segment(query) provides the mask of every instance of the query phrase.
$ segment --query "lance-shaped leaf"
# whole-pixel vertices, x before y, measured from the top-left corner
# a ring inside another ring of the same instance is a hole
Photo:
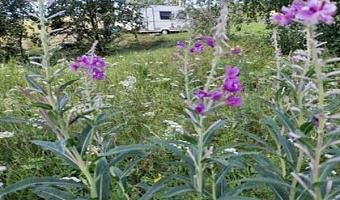
[[[79,135],[78,138],[77,149],[80,154],[80,155],[84,155],[86,151],[88,148],[88,146],[92,137],[92,127],[89,125],[87,125]]]
[[[138,199],[141,200],[148,200],[152,199],[153,195],[160,190],[165,187],[166,182],[174,178],[173,176],[168,176],[166,177],[165,177],[158,181],[152,186],[148,188],[145,194],[140,198]]]
[[[0,190],[0,197],[2,197],[8,194],[22,190],[29,188],[30,188],[43,185],[48,186],[46,185],[66,186],[81,188],[85,187],[80,183],[78,183],[72,180],[64,180],[56,178],[48,177],[44,177],[42,178],[35,178],[24,180],[9,186],[7,188]]]
[[[55,142],[39,141],[35,140],[31,142],[41,147],[45,150],[48,150],[55,154],[61,158],[68,164],[72,167],[78,169],[78,167],[76,163],[72,158],[66,151],[66,140],[60,140]]]
[[[6,117],[0,117],[0,121],[8,123],[13,123],[24,124],[39,125],[37,126],[49,127],[48,125],[43,122],[35,120],[21,119]]]
[[[34,187],[33,192],[36,194],[40,197],[44,199],[55,200],[71,200],[76,198],[73,194],[69,193],[53,187],[43,186],[35,188]]]
[[[180,186],[172,188],[167,188],[167,192],[163,195],[163,198],[169,198],[177,196],[183,194],[195,192],[195,189],[191,188],[193,187],[187,186]]]
[[[29,75],[25,75],[25,78],[28,84],[31,89],[44,95],[46,95],[46,93],[33,78]]]
[[[217,121],[208,128],[204,134],[203,145],[203,146],[207,146],[211,141],[213,137],[217,130],[218,131],[225,123],[225,121],[223,120],[219,120]]]
[[[110,150],[104,154],[102,155],[105,156],[109,156],[114,154],[125,153],[135,151],[141,150],[139,151],[147,150],[151,149],[151,146],[147,145],[139,144],[135,145],[126,145],[115,147],[115,148]]]
[[[98,197],[99,200],[106,200],[110,199],[110,174],[108,166],[108,162],[107,162],[106,158],[102,157],[103,158],[100,158],[97,164],[97,166],[95,174],[96,186]]]

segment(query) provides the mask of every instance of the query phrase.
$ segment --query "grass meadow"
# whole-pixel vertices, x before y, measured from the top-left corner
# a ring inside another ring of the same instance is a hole
[[[120,145],[142,142],[151,137],[170,137],[176,130],[172,122],[181,123],[181,117],[184,113],[183,109],[184,105],[180,95],[184,84],[183,77],[178,69],[181,63],[175,55],[176,51],[176,41],[188,39],[187,33],[172,34],[156,36],[150,35],[138,35],[137,39],[131,36],[127,35],[114,44],[117,48],[109,56],[105,57],[108,64],[108,68],[105,81],[97,83],[97,89],[105,97],[104,102],[117,112],[113,122],[118,126],[113,135],[114,142]],[[216,113],[216,118],[226,119],[228,124],[218,132],[215,138],[219,139],[213,142],[217,146],[233,147],[239,149],[252,149],[252,140],[247,139],[246,133],[252,133],[262,138],[267,138],[268,134],[260,122],[261,118],[269,109],[261,103],[260,98],[268,99],[272,98],[270,77],[273,58],[273,51],[270,40],[270,31],[266,30],[265,25],[257,23],[242,26],[241,32],[231,28],[230,41],[231,47],[239,47],[243,50],[242,54],[232,58],[228,57],[222,58],[219,68],[221,74],[227,64],[240,67],[240,79],[244,88],[242,93],[244,101],[242,107],[231,109],[225,108]],[[39,126],[0,123],[0,132],[8,131],[14,133],[13,137],[0,139],[0,165],[6,165],[8,169],[1,179],[7,185],[26,178],[58,175],[63,176],[77,175],[59,159],[50,153],[32,144],[30,140],[55,140],[55,135]],[[0,64],[0,115],[39,120],[36,108],[32,107],[27,99],[21,95],[18,88],[26,86],[23,76],[33,70],[32,66],[20,64],[14,58],[7,62]],[[172,156],[152,152],[152,156],[138,165],[130,178],[132,182],[142,181],[149,184],[153,184],[169,170],[167,163]],[[209,57],[198,55],[192,57],[195,73],[199,78],[196,83],[202,82],[209,67]],[[6,199],[16,200],[27,199],[34,199],[35,197],[29,190],[6,196]],[[250,176],[254,173],[249,167],[249,170],[236,173],[229,179],[235,179]],[[69,70],[60,81],[66,81],[79,77],[79,73]],[[271,197],[265,189],[248,191],[269,200]],[[76,57],[69,56],[67,52],[60,53],[67,60],[74,60]],[[67,67],[66,62],[59,65]],[[115,194],[120,191],[111,191]],[[136,196],[139,190],[135,190]]]

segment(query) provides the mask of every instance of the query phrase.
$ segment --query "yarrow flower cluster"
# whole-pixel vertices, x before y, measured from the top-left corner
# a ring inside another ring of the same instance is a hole
[[[306,1],[298,0],[294,0],[292,4],[288,7],[282,7],[282,13],[278,13],[274,14],[271,18],[274,22],[278,23],[281,27],[290,24],[294,20],[301,23],[306,24],[304,25],[314,26],[321,22],[325,23],[329,25],[333,23],[334,19],[333,17],[336,13],[336,4],[327,0],[310,0]]]
[[[225,70],[225,73],[223,79],[223,85],[211,91],[207,91],[201,90],[195,91],[193,94],[196,98],[198,101],[194,109],[198,113],[202,115],[207,111],[206,103],[205,100],[207,99],[215,103],[219,101],[223,98],[224,98],[224,103],[232,107],[236,107],[240,106],[242,102],[242,98],[234,95],[238,93],[242,90],[242,86],[238,78],[239,73],[239,69],[236,67],[227,66]]]
[[[85,56],[78,57],[76,61],[71,63],[71,65],[69,66],[71,70],[76,71],[77,71],[80,69],[82,69],[85,74],[89,74],[93,80],[104,80],[105,76],[105,70],[106,64],[102,57],[98,56],[93,56],[83,55]]]

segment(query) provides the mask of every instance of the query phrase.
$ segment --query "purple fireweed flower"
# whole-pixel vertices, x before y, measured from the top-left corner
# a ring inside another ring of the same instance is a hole
[[[240,97],[228,97],[225,101],[226,104],[232,107],[239,107],[242,103],[242,98]]]
[[[205,111],[205,107],[203,103],[199,103],[195,108],[196,112],[201,115],[203,115]]]
[[[209,97],[209,93],[203,90],[199,90],[194,92],[193,93],[193,94],[196,98],[201,99],[207,97]]]
[[[230,50],[229,54],[235,55],[238,54],[239,54],[243,51],[239,48],[234,48]]]
[[[276,22],[279,26],[283,26],[287,25],[292,22],[293,18],[289,15],[286,15],[281,13],[277,13],[275,14],[271,17],[272,22],[273,21]]]
[[[182,41],[177,41],[177,47],[178,49],[182,49],[185,48],[185,43]]]
[[[209,37],[205,38],[205,41],[208,46],[212,48],[216,47],[215,46],[215,42],[213,38],[212,37]]]
[[[320,22],[318,21],[323,22],[329,25],[333,23],[334,21],[333,15],[337,14],[336,13],[336,8],[337,10],[335,3],[331,2],[328,0],[308,0],[308,1],[304,7],[296,14],[296,18],[306,24],[312,26],[317,24]]]
[[[203,52],[204,51],[204,47],[202,43],[198,42],[194,44],[194,46],[198,52]]]
[[[217,101],[221,99],[223,94],[222,91],[217,90],[209,93],[209,98],[213,101]]]
[[[76,71],[82,68],[85,74],[89,74],[92,79],[97,80],[103,80],[105,76],[105,73],[104,75],[106,64],[102,57],[96,56],[88,56],[84,55],[77,58],[75,62],[71,63],[70,68],[72,70]]]
[[[79,63],[75,62],[73,62],[72,64],[71,62],[70,68],[71,70],[76,71],[78,70],[80,66],[79,67]]]
[[[192,54],[193,54],[197,52],[203,52],[204,50],[204,45],[202,43],[198,42],[196,43],[195,43],[193,47],[189,49],[189,53]]]
[[[232,93],[236,93],[242,90],[242,87],[238,79],[239,78],[234,78],[232,79],[226,79],[223,84],[223,88],[224,90]]]
[[[239,74],[239,70],[238,67],[227,66],[225,69],[225,75],[226,77],[224,78],[228,79],[232,79],[237,78],[238,74]]]
[[[197,52],[196,48],[193,47],[189,49],[188,52],[189,54],[193,54]]]

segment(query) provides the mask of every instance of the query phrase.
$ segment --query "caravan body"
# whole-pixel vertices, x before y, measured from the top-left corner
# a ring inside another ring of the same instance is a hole
[[[187,26],[187,20],[186,15],[184,11],[185,10],[183,7],[177,6],[152,5],[151,5],[150,6],[142,9],[141,11],[143,18],[143,25],[139,32],[144,33],[153,33],[157,32],[165,34],[172,32],[176,32],[185,31]]]

